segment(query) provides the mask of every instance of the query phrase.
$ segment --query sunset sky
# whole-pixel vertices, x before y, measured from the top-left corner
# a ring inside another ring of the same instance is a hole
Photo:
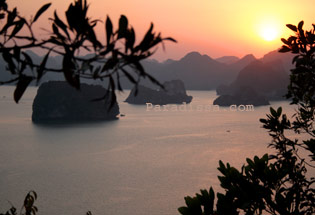
[[[158,52],[152,57],[161,61],[169,58],[178,59],[182,57],[188,52],[193,51],[197,51],[215,58],[227,55],[234,55],[240,57],[250,53],[259,58],[268,52],[276,49],[281,46],[280,38],[288,36],[291,32],[285,28],[285,24],[296,24],[301,20],[305,20],[305,29],[310,29],[312,23],[315,23],[314,11],[315,7],[314,0],[266,0],[262,1],[246,0],[172,0],[160,0],[156,1],[142,0],[89,0],[90,7],[89,16],[95,19],[105,20],[108,14],[117,28],[119,16],[123,14],[127,16],[130,24],[135,28],[138,39],[141,39],[152,21],[154,23],[156,31],[162,32],[162,36],[166,37],[170,36],[178,40],[178,44],[167,43],[165,52],[160,46]],[[37,9],[45,3],[52,2],[52,6],[41,19],[38,25],[50,30],[50,24],[47,25],[47,18],[52,16],[54,9],[61,16],[73,0],[57,0],[53,1],[41,0],[7,0],[10,7],[17,6],[22,15],[28,17],[32,14],[36,13]],[[100,38],[104,37],[104,28],[98,28],[98,35]],[[42,31],[43,35],[48,34]]]

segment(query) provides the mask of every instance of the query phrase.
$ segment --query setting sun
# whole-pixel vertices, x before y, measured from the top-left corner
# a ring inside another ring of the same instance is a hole
[[[270,42],[275,40],[279,38],[281,33],[280,32],[282,27],[280,23],[279,17],[277,17],[273,15],[265,15],[261,17],[260,16],[260,20],[256,26],[257,33],[259,36],[261,38],[266,41]]]
[[[260,34],[263,39],[267,41],[271,41],[276,39],[278,37],[279,33],[275,26],[267,26],[262,29],[261,30]]]

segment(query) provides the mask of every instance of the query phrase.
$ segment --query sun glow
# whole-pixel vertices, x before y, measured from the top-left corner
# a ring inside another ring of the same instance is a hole
[[[262,38],[266,41],[272,41],[280,37],[280,28],[276,22],[275,20],[265,20],[264,22],[260,23],[260,25],[258,27],[258,32],[261,38]]]
[[[272,26],[268,26],[270,27],[267,27],[263,29],[261,29],[261,36],[264,40],[269,41],[275,40],[278,36],[278,30]]]

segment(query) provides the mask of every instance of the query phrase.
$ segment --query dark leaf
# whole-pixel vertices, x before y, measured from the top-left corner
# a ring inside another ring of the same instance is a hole
[[[2,56],[3,58],[8,64],[9,69],[12,74],[16,74],[16,67],[13,61],[12,57],[13,57],[11,53],[8,51],[10,50],[4,49],[2,53]]]
[[[33,79],[33,78],[28,76],[22,75],[19,78],[19,80],[17,84],[16,88],[14,92],[14,99],[17,104],[24,93],[26,89],[30,83]]]
[[[70,4],[67,11],[66,12],[66,16],[69,27],[72,31],[74,29],[79,33],[77,28],[76,19],[81,21],[82,19],[83,18],[79,16],[82,15],[75,9],[77,9],[76,4],[77,6],[78,2],[75,2],[76,5]],[[81,25],[84,23],[80,23]]]
[[[188,209],[189,209],[191,214],[196,215],[202,215],[202,211],[200,203],[198,199],[196,198],[192,198],[188,196],[186,198],[185,196],[185,200],[187,207],[188,205]]]
[[[67,27],[62,20],[60,20],[55,10],[54,16],[54,20],[53,20],[55,24],[63,30],[66,35],[67,35],[68,39],[70,39],[70,36],[67,30]]]
[[[69,52],[66,52],[63,59],[63,70],[65,78],[69,84],[77,89],[80,89],[80,81],[79,76],[75,74],[75,65],[73,61],[73,54]]]
[[[298,38],[294,36],[290,36],[287,40],[289,44],[292,44],[293,41],[294,43],[297,39]]]
[[[121,16],[119,20],[118,38],[119,39],[125,37],[128,25],[128,20],[126,16],[122,15]]]
[[[210,187],[209,194],[209,196],[211,200],[212,204],[214,204],[215,195],[214,191],[212,187]]]
[[[17,211],[15,207],[11,207],[10,211],[11,213],[11,215],[16,215],[16,211]]]
[[[93,78],[95,79],[99,78],[99,74],[101,69],[101,66],[100,66],[96,67],[96,68],[93,72]]]
[[[119,72],[116,72],[117,83],[117,87],[119,91],[123,91],[122,86],[121,88],[120,77]]]
[[[297,44],[293,44],[295,45],[292,45],[292,50],[291,48],[292,53],[297,54],[298,54],[300,50],[298,45]]]
[[[293,31],[297,32],[297,27],[291,24],[287,24],[286,26]]]
[[[17,14],[17,8],[14,8],[12,12],[9,12],[7,19],[7,23],[13,24],[11,23],[13,23],[15,18],[16,18]]]
[[[53,28],[53,32],[57,37],[58,38],[62,41],[66,40],[64,39],[66,38],[62,35],[60,33],[57,26],[53,23],[52,28]]]
[[[261,123],[265,123],[263,124],[267,123],[267,120],[265,119],[261,119],[259,120]]]
[[[3,27],[0,32],[0,34],[2,34],[6,32],[7,30],[12,24],[10,25],[7,21],[7,24],[3,26]]]
[[[282,112],[282,107],[279,107],[277,110],[277,115],[280,116]]]
[[[288,46],[284,46],[284,44],[279,50],[279,52],[283,53],[288,52],[292,51],[291,50]]]
[[[40,80],[43,75],[43,73],[45,69],[46,65],[50,52],[50,50],[45,56],[40,65],[37,71],[37,84],[38,84]]]
[[[277,112],[275,111],[276,110],[271,107],[270,108],[270,114],[271,112],[272,116],[277,117]]]
[[[292,64],[296,63],[299,59],[301,57],[299,55],[295,56],[292,60]]]
[[[13,38],[23,27],[25,23],[25,21],[26,20],[23,19],[19,20],[17,23],[16,21],[15,27],[12,32],[10,36],[9,35],[9,39]]]
[[[109,81],[111,93],[110,102],[109,110],[114,107],[114,106],[116,102],[116,100],[115,87],[116,89],[114,80],[111,75],[110,77],[109,75],[109,79],[110,83]]]
[[[36,22],[37,19],[51,6],[51,3],[50,3],[43,5],[37,12],[32,22]]]
[[[152,33],[153,27],[153,23],[151,23],[150,27],[140,44],[135,48],[135,51],[141,50],[143,52],[149,49],[150,48],[150,44],[153,40],[154,39],[154,35]]]
[[[298,25],[298,29],[301,33],[303,30],[304,21],[300,21]]]
[[[135,42],[135,33],[133,28],[131,28],[129,32],[128,30],[128,36],[126,38],[125,50],[126,54],[129,48],[132,52],[133,51],[133,47]]]
[[[114,44],[109,44],[104,51],[100,52],[100,55],[104,56],[108,54],[109,52],[113,51],[114,47]]]
[[[138,83],[137,82],[131,74],[123,68],[121,68],[121,70],[128,79],[128,80],[134,84]]]
[[[139,72],[140,76],[145,77],[146,74],[144,69],[140,62],[136,60],[131,63],[135,66],[135,67],[138,72]]]
[[[163,89],[164,89],[164,85],[159,82],[159,81],[149,74],[147,72],[146,77],[148,77],[151,82],[157,85]]]
[[[11,13],[9,10],[7,17],[7,22],[2,29],[0,33],[1,34],[2,34],[7,31],[7,30],[10,26],[14,25],[14,19],[16,18],[17,14],[17,10],[15,7]]]
[[[20,56],[21,48],[17,46],[15,46],[13,50],[13,55],[15,59],[19,62],[20,60]]]
[[[188,208],[186,207],[181,207],[179,208],[178,209],[179,213],[183,215],[191,215],[191,213],[190,213]]]
[[[23,52],[22,53],[25,59],[26,60],[24,60],[29,67],[30,65],[31,70],[33,67],[33,62],[31,58],[27,53]]]
[[[109,58],[104,65],[101,71],[101,73],[105,72],[112,69],[117,65],[119,61],[117,57],[113,56],[114,57]]]
[[[6,0],[1,0],[0,3],[0,10],[7,10],[8,6],[7,5]]]
[[[168,38],[163,38],[163,40],[167,40],[171,41],[175,43],[176,43],[178,42],[174,39],[170,37],[166,37]]]
[[[48,41],[49,42],[55,44],[56,45],[63,46],[66,44],[64,44],[57,39],[56,37],[52,36],[51,37]]]
[[[109,46],[110,42],[113,32],[113,26],[111,21],[109,17],[107,15],[106,24],[106,32],[107,46]]]
[[[290,42],[283,38],[281,38],[281,40],[284,44],[288,45],[292,44]]]
[[[84,0],[84,2],[81,0],[77,1],[75,1],[73,5],[73,3],[71,4],[66,12],[66,16],[68,24],[71,30],[75,30],[77,33],[78,34],[77,37],[86,33],[88,33],[89,29],[87,28],[92,28],[92,27],[88,22],[88,18],[86,17],[87,13],[88,7],[86,3],[86,0]]]
[[[30,195],[31,193],[34,197],[36,201],[37,198],[37,193],[34,191],[30,191]]]
[[[23,61],[19,72],[21,73],[19,74],[22,74],[26,68],[27,65],[25,61]]]
[[[94,49],[96,49],[98,47],[102,47],[102,45],[97,39],[94,31],[92,27],[89,27],[88,32],[88,36],[87,34],[88,39],[93,45]]]

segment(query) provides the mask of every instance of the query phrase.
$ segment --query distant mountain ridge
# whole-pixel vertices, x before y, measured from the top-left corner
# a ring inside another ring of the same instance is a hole
[[[179,79],[183,81],[185,85],[187,90],[212,90],[221,84],[228,84],[232,82],[237,76],[238,72],[244,67],[256,59],[253,55],[248,55],[236,61],[235,62],[236,57],[229,57],[226,59],[233,59],[232,62],[228,60],[229,63],[222,63],[227,60],[225,59],[217,60],[212,58],[207,55],[202,55],[197,52],[190,52],[182,58],[178,60],[168,60],[162,63],[145,61],[143,64],[147,72],[148,72],[162,82],[167,81],[174,79]],[[145,80],[141,83],[147,86],[152,87],[149,81]]]
[[[217,89],[217,95],[232,95],[243,87],[252,89],[256,92],[265,97],[269,100],[275,100],[284,99],[284,95],[286,94],[287,87],[289,83],[289,77],[288,73],[286,73],[281,60],[277,60],[264,62],[263,60],[257,60],[252,62],[242,69],[239,73],[237,77],[231,84],[227,85],[220,85]]]
[[[183,81],[187,90],[213,90],[222,84],[227,85],[231,84],[238,76],[240,71],[253,62],[258,60],[252,54],[247,55],[240,59],[240,58],[233,56],[225,56],[216,59],[212,58],[207,55],[202,55],[197,52],[190,52],[182,58],[178,60],[174,60],[170,59],[164,62],[160,62],[151,59],[143,61],[142,63],[146,71],[162,83],[168,81],[175,79],[179,79]],[[264,63],[270,62],[278,60],[283,66],[289,74],[289,68],[292,68],[292,55],[278,53],[276,50],[268,53],[260,60]],[[11,77],[9,72],[5,71],[5,64],[1,56],[0,58],[0,81],[8,80]],[[53,73],[47,73],[43,78],[42,82],[50,80],[64,80],[63,74]],[[56,57],[50,57],[47,64],[50,67],[55,68],[62,64],[62,58],[58,56]],[[122,86],[126,89],[131,89],[133,85],[125,78],[121,77]],[[42,57],[32,52],[27,53],[34,58],[34,62],[41,62]],[[157,88],[148,80],[142,80],[140,84],[153,88]],[[97,82],[104,85],[108,82]]]
[[[270,52],[266,54],[265,54],[261,60],[265,63],[271,62],[279,60],[281,61],[284,69],[287,73],[290,73],[290,70],[294,67],[292,63],[293,58],[294,56],[293,54],[288,52],[286,53],[280,53],[276,50]]]
[[[215,60],[221,63],[230,64],[237,62],[237,61],[241,59],[235,56],[222,56],[224,57],[216,58]]]

